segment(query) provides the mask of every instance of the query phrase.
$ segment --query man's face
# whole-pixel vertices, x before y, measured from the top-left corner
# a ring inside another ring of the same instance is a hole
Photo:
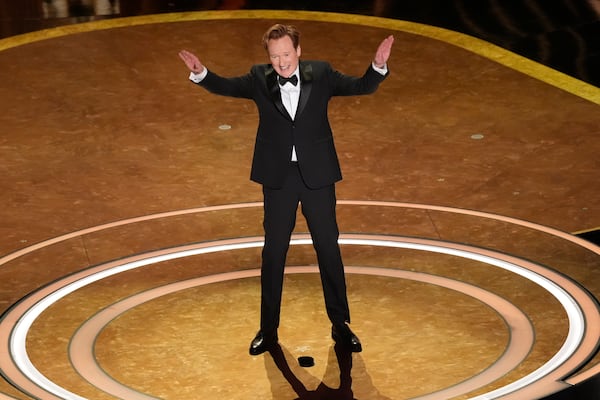
[[[272,39],[267,42],[267,51],[272,65],[276,72],[280,75],[287,78],[295,71],[299,63],[299,58],[301,54],[301,47],[294,48],[292,40],[289,36],[285,36],[279,39]]]

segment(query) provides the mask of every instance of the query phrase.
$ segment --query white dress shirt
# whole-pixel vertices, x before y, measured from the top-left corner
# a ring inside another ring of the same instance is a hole
[[[290,77],[294,75],[298,78],[298,82],[295,86],[291,83],[287,81],[284,85],[280,85],[280,90],[282,102],[288,113],[293,120],[295,119],[300,93],[300,89],[301,83],[299,75],[299,67],[297,67],[293,74]],[[292,147],[291,161],[296,162],[297,158],[295,146]]]

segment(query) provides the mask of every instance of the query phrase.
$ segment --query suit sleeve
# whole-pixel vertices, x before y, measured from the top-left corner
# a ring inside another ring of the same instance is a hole
[[[253,75],[250,73],[242,76],[229,78],[222,77],[217,74],[212,72],[209,70],[205,78],[197,84],[214,94],[231,97],[252,99],[253,95]]]
[[[362,95],[374,93],[377,89],[379,85],[387,76],[389,72],[384,75],[374,70],[371,64],[361,78],[346,75],[332,69],[330,71],[331,82],[333,83],[332,96],[341,96]]]

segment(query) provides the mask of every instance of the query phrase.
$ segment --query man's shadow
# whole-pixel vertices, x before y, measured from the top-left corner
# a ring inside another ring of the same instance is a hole
[[[294,400],[356,400],[352,388],[353,379],[351,374],[353,365],[352,353],[350,349],[342,345],[336,344],[330,348],[325,375],[314,390],[307,389],[307,384],[312,383],[311,387],[314,387],[318,379],[302,368],[296,368],[297,362],[286,349],[277,344],[269,352],[275,365],[297,396]],[[283,399],[282,391],[288,392],[283,388],[278,387],[277,382],[281,378],[272,373],[275,368],[269,368],[269,360],[265,359],[268,374],[272,384],[273,398],[279,400]],[[378,394],[377,399],[386,399],[386,397],[379,395],[377,390],[373,387],[371,381],[367,378],[367,384],[371,386],[369,392]],[[334,377],[339,372],[339,387],[332,387],[324,382],[338,381]],[[295,372],[293,372],[288,360],[293,360]],[[363,371],[362,375],[369,376]],[[365,383],[361,378],[361,384]]]

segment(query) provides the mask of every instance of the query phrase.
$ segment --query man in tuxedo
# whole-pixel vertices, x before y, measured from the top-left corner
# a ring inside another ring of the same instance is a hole
[[[262,254],[261,279],[261,314],[260,329],[251,343],[249,351],[251,355],[258,355],[270,349],[277,341],[285,262],[291,235],[295,225],[298,203],[307,222],[317,256],[327,312],[332,324],[332,338],[355,352],[362,351],[361,341],[349,328],[350,318],[344,272],[338,241],[339,232],[337,227],[335,185],[342,177],[327,113],[327,106],[331,97],[368,94],[373,93],[388,74],[387,63],[394,40],[393,36],[386,37],[379,46],[372,62],[362,77],[353,77],[335,71],[328,62],[301,60],[300,33],[293,25],[276,24],[267,30],[263,37],[263,44],[269,58],[269,64],[253,65],[248,73],[239,77],[225,78],[207,69],[193,53],[182,49],[179,55],[191,72],[188,79],[215,94],[254,100],[258,108],[259,118],[250,179],[262,185],[264,198],[264,227],[265,239]]]

